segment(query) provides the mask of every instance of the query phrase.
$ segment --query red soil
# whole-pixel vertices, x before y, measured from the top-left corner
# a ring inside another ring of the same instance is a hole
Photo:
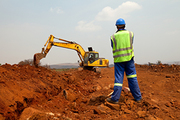
[[[98,120],[135,119],[144,119],[148,120],[165,119],[169,120],[180,119],[180,66],[174,65],[169,66],[167,65],[156,65],[152,66],[142,65],[136,65],[139,85],[142,93],[143,99],[142,103],[136,103],[133,98],[130,92],[122,91],[119,104],[115,105],[108,104],[105,100],[108,94],[113,91],[114,75],[114,68],[101,68],[101,74],[92,71],[82,70],[84,71],[71,70],[64,72],[58,72],[41,67],[37,68],[27,65],[22,66],[5,64],[0,66],[0,120],[8,119],[11,120],[15,120],[19,119],[22,120],[26,119],[33,120],[57,119],[62,120],[66,119],[73,120],[90,120],[94,119]],[[128,87],[127,79],[125,77],[123,86]]]

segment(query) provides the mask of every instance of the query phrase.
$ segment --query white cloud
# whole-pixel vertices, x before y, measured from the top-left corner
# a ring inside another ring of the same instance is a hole
[[[94,24],[94,21],[89,22],[83,21],[79,21],[78,23],[78,27],[77,25],[76,30],[81,31],[96,31],[101,29],[101,27],[99,26]]]
[[[63,14],[65,12],[58,7],[56,8],[50,8],[50,10],[52,13]]]
[[[139,4],[138,4],[134,2],[128,1],[126,2],[121,4],[121,5],[114,9],[108,6],[102,9],[102,11],[98,13],[95,19],[98,21],[110,21],[116,19],[120,17],[123,17],[124,18],[128,16],[128,12],[129,13],[142,8]]]
[[[127,1],[127,2],[121,4],[121,5],[114,9],[108,6],[102,9],[102,11],[97,14],[95,18],[95,19],[90,22],[80,21],[78,23],[78,27],[77,25],[76,30],[83,31],[96,31],[101,29],[101,26],[95,25],[94,22],[103,21],[115,21],[113,20],[117,19],[121,17],[124,18],[128,16],[129,13],[142,8],[140,5],[134,2]]]

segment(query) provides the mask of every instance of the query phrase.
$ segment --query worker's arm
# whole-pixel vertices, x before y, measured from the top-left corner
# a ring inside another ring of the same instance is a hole
[[[134,38],[134,34],[133,32],[132,44],[133,44]]]
[[[113,49],[113,43],[111,39],[111,46]]]

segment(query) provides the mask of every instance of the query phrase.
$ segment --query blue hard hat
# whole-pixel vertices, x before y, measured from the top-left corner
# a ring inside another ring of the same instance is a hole
[[[116,21],[116,25],[125,25],[125,23],[124,19],[120,18]]]

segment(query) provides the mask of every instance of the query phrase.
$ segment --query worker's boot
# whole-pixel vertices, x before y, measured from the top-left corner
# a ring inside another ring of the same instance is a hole
[[[107,98],[106,101],[113,104],[118,104],[118,101],[114,101],[110,98]]]
[[[134,100],[138,103],[141,103],[143,99],[142,98],[139,100]]]

